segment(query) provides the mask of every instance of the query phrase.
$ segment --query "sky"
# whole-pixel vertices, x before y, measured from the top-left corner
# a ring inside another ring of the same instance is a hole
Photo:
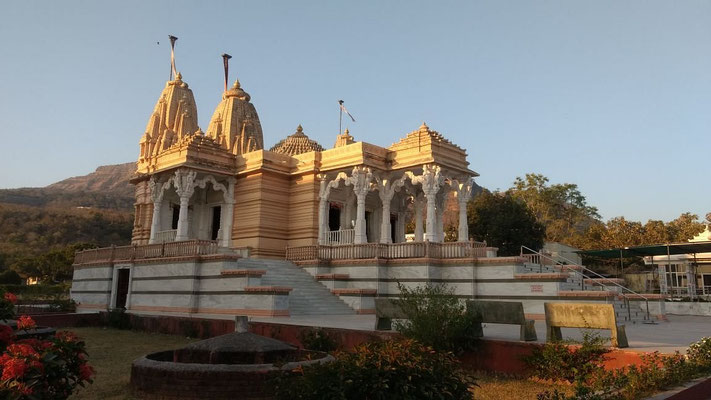
[[[470,168],[480,173],[477,183],[492,190],[509,188],[516,177],[535,172],[547,176],[551,183],[575,183],[605,220],[620,215],[632,220],[671,219],[686,211],[702,216],[711,210],[711,185],[705,172],[711,141],[711,1],[540,1],[260,1],[2,1],[0,7],[0,188],[35,187],[91,172],[98,166],[136,161],[138,143],[170,71],[169,33],[178,37],[175,64],[195,94],[200,126],[205,131],[223,90],[222,52],[231,54],[230,81],[238,77],[258,111],[268,148],[303,125],[304,132],[327,148],[333,145],[338,131],[338,99],[342,99],[357,122],[345,124],[357,140],[388,147],[424,122],[467,151]]]

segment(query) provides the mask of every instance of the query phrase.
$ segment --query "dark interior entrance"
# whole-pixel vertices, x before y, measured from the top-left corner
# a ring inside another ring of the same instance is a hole
[[[333,205],[331,205],[329,209],[329,218],[328,223],[330,232],[331,231],[338,231],[340,228],[340,212],[341,212],[340,208]]]
[[[217,240],[220,227],[221,219],[221,206],[217,206],[212,208],[212,219],[211,236],[211,240]]]
[[[394,244],[396,242],[397,234],[397,223],[398,219],[397,214],[391,214],[390,219],[390,226],[391,230],[390,234],[391,236],[391,240]]]
[[[118,270],[118,275],[116,301],[115,308],[123,308],[125,309],[128,291],[130,272],[129,268],[123,268]]]
[[[180,205],[175,204],[172,208],[172,216],[171,229],[177,229],[178,225],[179,218],[180,212]]]

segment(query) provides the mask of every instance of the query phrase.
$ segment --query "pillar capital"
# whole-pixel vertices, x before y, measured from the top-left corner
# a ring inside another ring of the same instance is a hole
[[[173,179],[173,183],[175,187],[176,191],[182,202],[184,198],[190,198],[194,192],[195,188],[195,180],[197,173],[196,171],[181,168],[176,171]]]

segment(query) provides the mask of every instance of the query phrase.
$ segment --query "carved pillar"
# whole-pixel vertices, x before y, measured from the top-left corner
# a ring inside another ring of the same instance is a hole
[[[414,241],[418,242],[423,241],[424,230],[423,223],[423,209],[424,197],[423,193],[418,193],[414,200],[415,226],[415,231],[414,233],[415,237]]]
[[[392,243],[390,215],[391,202],[394,195],[404,184],[404,176],[399,179],[394,181],[388,178],[377,176],[375,176],[379,196],[381,201],[382,209],[382,213],[380,233],[380,243],[386,243],[384,244]]]
[[[160,224],[160,217],[162,204],[163,194],[163,185],[156,180],[155,176],[150,178],[149,185],[151,192],[151,196],[153,203],[153,211],[150,234],[149,240],[149,244],[155,243]]]
[[[188,240],[189,225],[188,214],[189,201],[194,192],[194,183],[196,172],[191,170],[177,170],[173,181],[176,188],[176,192],[180,199],[180,206],[178,223],[177,228],[176,241],[181,241]]]
[[[437,241],[439,236],[436,231],[436,197],[443,180],[443,178],[440,172],[440,167],[435,165],[425,165],[423,168],[423,174],[420,181],[427,202],[426,217],[426,227],[425,240],[433,242]]]
[[[459,242],[467,242],[468,240],[467,204],[470,198],[471,198],[474,182],[473,178],[467,178],[461,182],[455,181],[454,186],[457,193],[457,197],[459,208],[459,216],[458,239]]]
[[[357,201],[355,232],[354,244],[360,244],[367,243],[367,236],[365,216],[365,205],[366,197],[370,189],[370,183],[372,179],[372,174],[369,168],[363,167],[354,167],[353,170],[352,175],[346,182],[347,184],[351,184]]]
[[[236,179],[231,177],[228,180],[228,184],[227,191],[224,195],[225,203],[221,211],[222,215],[220,220],[221,242],[221,247],[231,247],[232,235],[234,204],[234,194]]]
[[[440,189],[435,197],[435,206],[436,210],[435,215],[435,233],[437,242],[444,242],[444,233],[443,220],[447,195],[447,191],[444,190],[444,188],[440,188]]]
[[[327,201],[328,193],[327,186],[326,175],[320,174],[316,176],[320,181],[319,199],[318,214],[318,244],[326,244],[327,234],[327,228],[326,230],[328,216],[327,215]]]

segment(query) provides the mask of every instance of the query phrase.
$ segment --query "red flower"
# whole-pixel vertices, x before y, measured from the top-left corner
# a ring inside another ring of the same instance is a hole
[[[39,354],[31,345],[24,343],[16,343],[8,346],[7,352],[13,355],[19,355],[27,357],[39,358]]]
[[[24,359],[10,358],[4,365],[2,376],[2,380],[8,380],[21,378],[25,373],[27,371],[28,367]]]
[[[17,298],[13,293],[7,292],[4,295],[4,299],[12,303],[12,304],[16,304],[17,300]]]
[[[80,365],[79,370],[79,375],[81,379],[87,381],[91,379],[91,378],[95,373],[94,369],[87,363],[84,363]]]
[[[65,342],[74,342],[78,340],[77,336],[72,332],[68,331],[61,331],[56,333],[55,337]]]
[[[22,315],[17,321],[17,329],[20,330],[25,330],[32,329],[36,327],[36,322],[30,317],[26,315]]]

